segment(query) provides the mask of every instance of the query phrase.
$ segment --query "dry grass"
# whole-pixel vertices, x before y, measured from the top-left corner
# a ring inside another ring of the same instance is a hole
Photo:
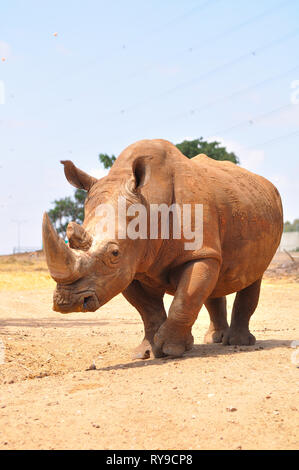
[[[28,254],[5,256],[0,256],[0,290],[26,290],[50,288],[55,286],[55,283],[52,279],[48,271],[46,263],[43,254],[39,253]]]
[[[0,256],[0,290],[13,290],[18,291],[25,290],[55,288],[55,283],[52,279],[49,273],[43,252],[30,253],[11,255]],[[290,261],[285,253],[277,253],[271,264],[265,274],[264,283],[273,285],[278,282],[283,284],[298,283],[298,275],[299,267]],[[289,271],[292,267],[292,272]]]

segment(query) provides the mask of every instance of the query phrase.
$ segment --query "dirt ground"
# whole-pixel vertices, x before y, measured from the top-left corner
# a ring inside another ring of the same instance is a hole
[[[193,329],[195,348],[180,359],[154,359],[131,361],[131,351],[142,339],[143,330],[139,314],[119,295],[95,313],[78,313],[62,315],[51,310],[52,293],[54,284],[48,273],[42,255],[31,255],[0,257],[0,449],[294,449],[298,448],[299,434],[298,430],[299,416],[298,383],[299,369],[291,358],[297,353],[290,345],[293,340],[299,340],[298,321],[299,289],[299,267],[286,254],[281,253],[274,260],[265,278],[258,308],[251,321],[251,330],[258,340],[254,346],[242,347],[203,344],[203,337],[209,323],[206,309],[202,310]],[[229,296],[228,303],[231,309],[234,296]],[[165,302],[168,307],[172,298],[167,296]]]

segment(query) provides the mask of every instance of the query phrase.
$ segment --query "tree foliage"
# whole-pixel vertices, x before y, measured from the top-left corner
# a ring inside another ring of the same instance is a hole
[[[292,223],[288,221],[287,220],[284,224],[284,232],[299,232],[299,219],[295,219]]]
[[[202,137],[201,138],[192,140],[185,140],[182,142],[175,145],[184,155],[190,159],[199,154],[202,153],[206,154],[207,156],[216,160],[227,160],[237,164],[239,163],[238,157],[232,152],[228,152],[225,147],[221,146],[219,142],[215,141],[211,142],[204,141]],[[103,165],[106,170],[111,167],[116,159],[114,155],[110,156],[106,154],[99,154],[99,160]]]
[[[204,141],[202,137],[201,138],[192,140],[191,141],[185,140],[181,143],[177,144],[176,147],[186,156],[190,159],[201,153],[207,154],[205,155],[216,160],[228,160],[234,163],[238,164],[239,160],[237,156],[232,152],[228,152],[225,147],[221,147],[219,142],[215,141],[211,142]]]
[[[77,189],[74,194],[74,198],[68,197],[53,201],[54,208],[49,210],[48,214],[52,223],[55,227],[58,233],[64,238],[66,237],[66,231],[68,223],[72,221],[76,222],[80,224],[84,221],[84,204],[86,196],[86,191],[79,189]]]
[[[110,156],[108,154],[104,154],[100,153],[99,155],[99,159],[100,161],[103,165],[105,169],[107,169],[111,167],[116,159],[116,157],[114,155]]]

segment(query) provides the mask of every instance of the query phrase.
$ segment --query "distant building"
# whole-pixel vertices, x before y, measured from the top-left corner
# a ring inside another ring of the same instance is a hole
[[[41,249],[41,247],[14,247],[13,250],[13,254],[27,253],[32,252],[40,251]]]
[[[281,242],[278,251],[282,251],[284,250],[291,251],[295,251],[297,248],[299,251],[299,232],[283,232]]]

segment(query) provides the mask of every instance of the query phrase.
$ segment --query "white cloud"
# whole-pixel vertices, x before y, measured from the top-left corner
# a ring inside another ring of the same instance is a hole
[[[174,145],[178,144],[186,140],[187,141],[191,141],[199,138],[197,137],[199,136],[185,136],[183,137],[175,140],[177,141],[173,143],[175,144]]]
[[[102,178],[107,175],[109,170],[107,170],[101,167],[96,167],[98,168],[92,168],[92,169],[88,171],[88,175],[89,174],[94,177],[99,179]]]
[[[219,136],[213,136],[207,139],[209,142],[213,141],[217,141],[223,146],[230,152],[234,152],[240,160],[240,165],[245,168],[254,172],[256,172],[265,158],[265,151],[258,149],[249,149],[244,146],[238,142],[234,140],[225,139]]]

